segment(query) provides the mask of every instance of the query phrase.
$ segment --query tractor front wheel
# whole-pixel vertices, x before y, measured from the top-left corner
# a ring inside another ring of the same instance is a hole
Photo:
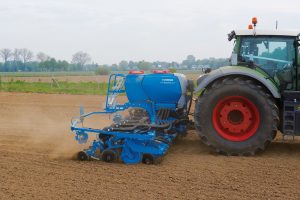
[[[263,151],[272,140],[277,131],[279,120],[278,113],[278,109],[273,99],[265,89],[257,83],[251,80],[244,78],[235,78],[229,77],[215,82],[208,88],[204,92],[198,99],[195,109],[195,125],[202,141],[206,144],[212,147],[218,152],[227,155],[253,155],[259,151]]]

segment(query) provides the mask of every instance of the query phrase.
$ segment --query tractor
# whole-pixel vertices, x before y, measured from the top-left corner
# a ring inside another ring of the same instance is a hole
[[[195,126],[202,141],[207,145],[211,147],[217,152],[227,155],[253,155],[264,150],[274,139],[279,130],[284,135],[290,135],[295,136],[300,135],[300,85],[299,32],[272,30],[274,31],[259,30],[255,30],[257,19],[253,18],[248,30],[232,31],[228,36],[229,41],[234,40],[234,47],[231,58],[231,66],[222,67],[198,78],[195,92],[198,96],[196,103],[194,116]]]
[[[275,31],[256,30],[257,19],[253,18],[248,30],[234,31],[228,34],[228,41],[234,40],[234,46],[230,61],[231,65],[213,70],[199,76],[194,87],[194,82],[186,78],[184,74],[171,73],[167,70],[154,70],[151,74],[146,74],[142,71],[131,71],[127,74],[112,74],[109,79],[106,102],[104,111],[85,113],[83,107],[80,108],[80,116],[74,118],[71,123],[71,131],[75,134],[75,138],[81,145],[89,141],[89,134],[94,134],[94,139],[89,147],[79,152],[77,156],[79,160],[87,160],[94,159],[109,162],[121,161],[127,164],[134,164],[142,162],[146,164],[160,163],[175,139],[180,136],[185,136],[189,128],[195,128],[202,142],[221,154],[249,156],[265,150],[275,137],[279,130],[284,135],[300,136],[300,83],[299,32],[273,30]],[[82,124],[85,118],[104,114],[113,114],[113,121],[111,125],[97,129],[86,127]],[[128,102],[120,104],[117,99],[120,94],[127,95]],[[193,100],[195,101],[194,113],[190,113]],[[122,111],[127,111],[123,117]]]

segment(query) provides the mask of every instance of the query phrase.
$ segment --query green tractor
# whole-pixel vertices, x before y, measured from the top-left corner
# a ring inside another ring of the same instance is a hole
[[[225,155],[253,155],[258,152],[264,151],[275,137],[279,130],[284,135],[300,136],[300,47],[299,41],[300,32],[284,31],[275,30],[269,31],[251,29],[239,31],[232,31],[228,36],[229,41],[234,40],[234,47],[231,58],[231,66],[223,67],[203,75],[198,78],[195,93],[199,95],[196,102],[194,118],[196,129],[202,141],[209,146],[215,149],[215,151]],[[255,28],[256,22],[253,23]]]

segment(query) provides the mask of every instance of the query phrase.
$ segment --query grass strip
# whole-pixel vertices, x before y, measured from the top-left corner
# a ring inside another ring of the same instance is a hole
[[[107,91],[107,87],[108,85],[107,83],[85,82],[58,82],[58,84],[41,82],[27,82],[18,80],[16,81],[4,82],[0,82],[0,91],[9,92],[17,92],[34,93],[67,94],[82,94],[101,95],[105,95]]]

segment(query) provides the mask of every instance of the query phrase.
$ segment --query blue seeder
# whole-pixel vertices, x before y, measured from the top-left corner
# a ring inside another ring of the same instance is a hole
[[[107,162],[122,161],[126,164],[134,164],[142,162],[148,164],[159,163],[169,148],[173,140],[179,135],[185,135],[190,121],[188,117],[192,100],[193,82],[187,80],[183,74],[175,74],[164,71],[157,71],[151,74],[144,74],[140,71],[132,71],[128,74],[112,74],[109,79],[105,108],[104,111],[98,112],[84,113],[83,108],[80,108],[80,116],[73,119],[71,125],[71,130],[76,134],[75,138],[79,144],[85,144],[88,140],[88,134],[92,133],[96,134],[96,138],[92,143],[90,147],[78,153],[78,160],[87,160],[91,159],[102,160]],[[88,128],[81,126],[85,118],[99,114],[114,114],[113,122],[110,126],[99,129]],[[125,93],[129,101],[124,104],[119,104],[117,100],[118,95]],[[119,113],[128,109],[128,114],[125,118]]]

